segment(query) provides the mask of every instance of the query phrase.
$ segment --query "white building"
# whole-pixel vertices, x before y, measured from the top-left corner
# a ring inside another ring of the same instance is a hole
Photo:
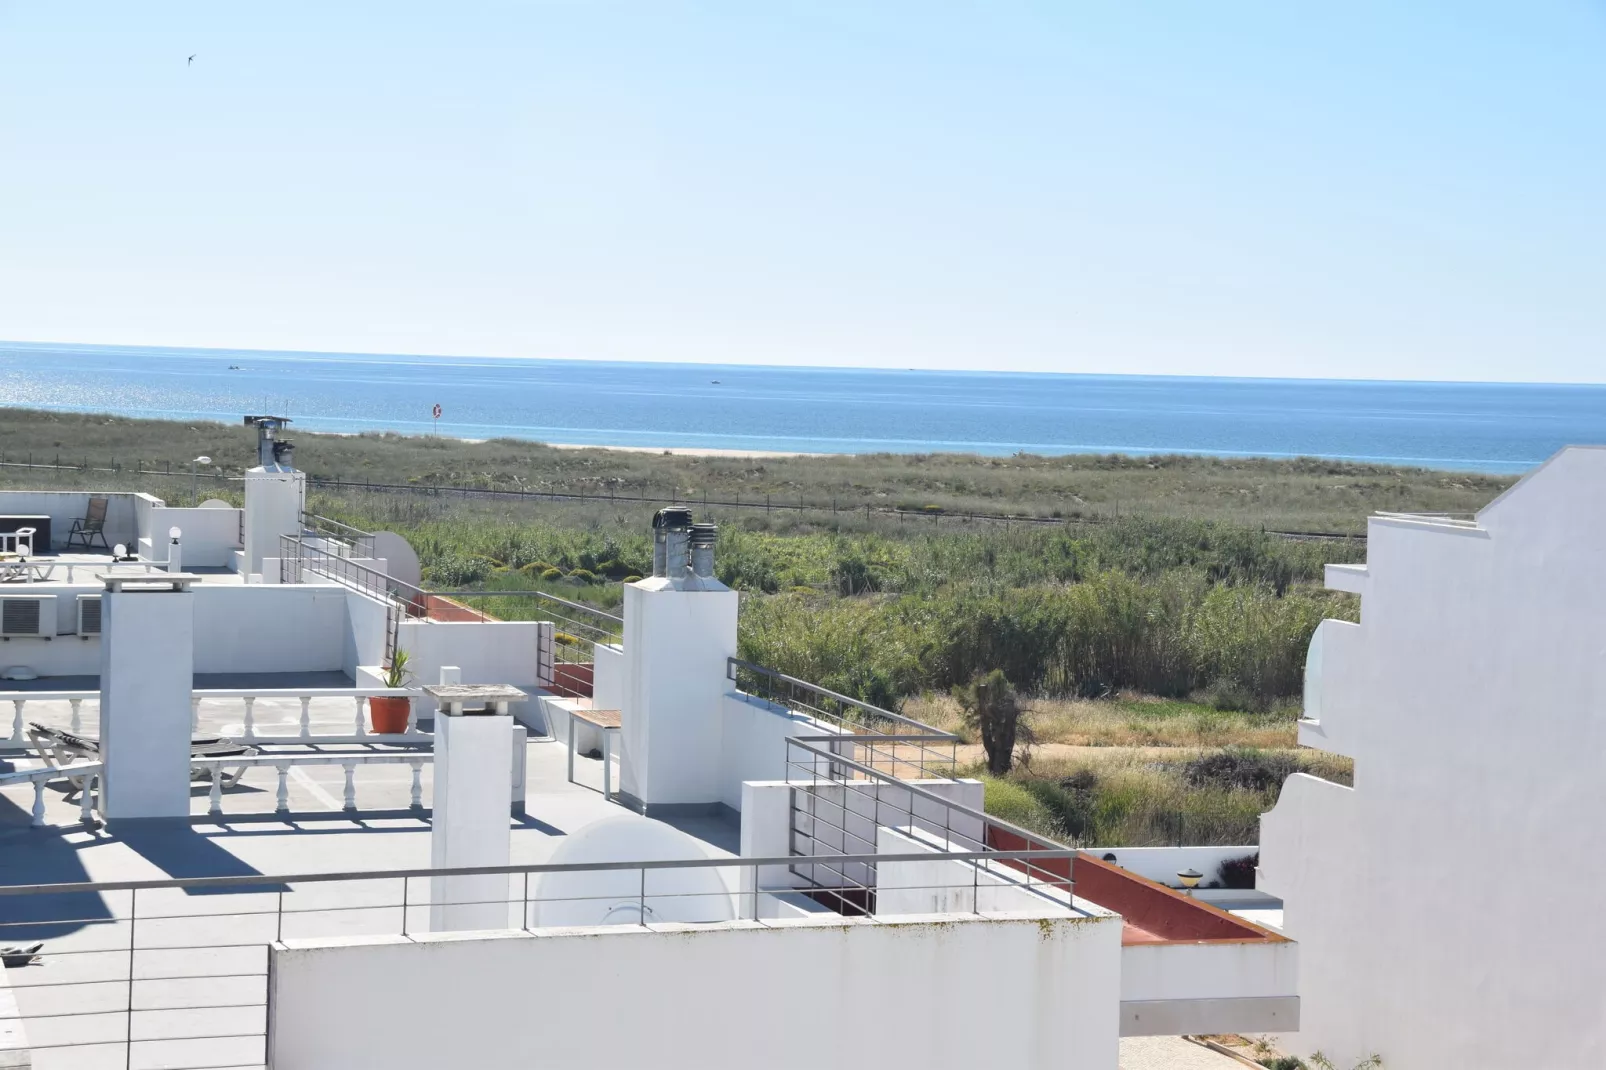
[[[404,543],[305,516],[301,480],[276,438],[264,433],[264,463],[247,476],[247,509],[173,510],[144,495],[109,496],[107,535],[125,554],[37,551],[0,594],[19,605],[0,649],[0,710],[13,710],[9,772],[0,772],[0,945],[43,941],[41,964],[0,972],[0,1051],[29,1051],[34,1065],[266,1065],[278,1068],[501,1066],[814,1067],[826,1052],[889,1065],[1115,1068],[1120,1036],[1287,1030],[1299,1025],[1295,944],[1279,933],[983,814],[981,784],[952,776],[953,736],[736,659],[737,596],[712,577],[712,533],[676,509],[660,512],[655,575],[627,588],[622,620],[545,597],[549,621],[500,622],[415,587]],[[419,671],[406,732],[375,736],[363,706],[388,694],[379,673],[399,648]],[[63,534],[90,496],[0,495],[0,514],[48,514]],[[1147,859],[1151,872],[1186,865]]]
[[[1386,514],[1370,520],[1367,565],[1328,566],[1328,586],[1361,595],[1361,623],[1324,621],[1310,646],[1300,743],[1354,758],[1353,789],[1301,774],[1289,780],[1275,809],[1263,817],[1260,885],[1284,899],[1284,932],[1300,943],[1301,1028],[1286,1045],[1304,1054],[1320,1050],[1341,1067],[1377,1053],[1385,1066],[1498,1070],[1511,1067],[1606,1067],[1606,923],[1597,903],[1606,880],[1606,837],[1597,830],[1606,806],[1606,448],[1565,449],[1471,519]]]

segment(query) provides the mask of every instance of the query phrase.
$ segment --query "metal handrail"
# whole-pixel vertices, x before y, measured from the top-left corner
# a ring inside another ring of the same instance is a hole
[[[870,779],[889,785],[967,817],[980,821],[984,828],[991,827],[1021,838],[1029,843],[1035,842],[1046,844],[1046,851],[1074,851],[1040,834],[1028,830],[980,810],[976,810],[900,778],[894,777],[830,750],[814,746],[816,742],[841,745],[844,737],[832,736],[793,736],[787,738],[788,746],[796,745],[829,765],[846,767]],[[988,852],[996,857],[1009,852]],[[1026,852],[1040,856],[1042,852]]]
[[[935,741],[962,742],[962,737],[801,679],[731,656],[727,661],[727,679],[734,683],[739,682],[738,673],[747,672],[758,677],[786,684],[793,691],[802,690],[824,696],[832,701],[864,711],[873,717],[916,729],[917,733],[906,738],[912,741],[923,738]],[[844,719],[827,711],[820,711],[837,717],[839,721]]]
[[[364,547],[360,556],[373,557],[375,534],[317,514],[301,512],[300,521],[303,533],[348,544],[354,550]]]
[[[1012,860],[1026,861],[1076,857],[1080,851],[1059,846],[1051,850],[998,850],[959,852],[923,852],[919,853],[757,857],[741,856],[670,860],[643,860],[584,863],[541,863],[478,867],[425,868],[292,874],[158,879],[131,881],[88,882],[24,885],[0,885],[0,896],[190,888],[207,889],[336,882],[340,881],[580,872],[749,867],[783,867],[800,862],[863,863]]]

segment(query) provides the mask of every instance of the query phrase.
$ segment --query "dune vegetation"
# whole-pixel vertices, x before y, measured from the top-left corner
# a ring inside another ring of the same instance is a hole
[[[987,780],[988,808],[1021,823],[1084,845],[1251,842],[1284,777],[1299,770],[1345,781],[1348,763],[1294,748],[1294,727],[1308,637],[1323,617],[1355,619],[1355,599],[1322,588],[1324,564],[1365,560],[1364,537],[1288,538],[1278,532],[1363,533],[1365,515],[1375,510],[1474,511],[1511,482],[1508,478],[1330,462],[1199,458],[918,456],[719,458],[558,449],[527,442],[298,434],[298,461],[315,477],[308,508],[342,522],[405,534],[419,553],[426,587],[456,591],[544,591],[609,610],[621,604],[621,582],[650,572],[649,518],[655,506],[677,500],[722,525],[715,557],[718,577],[743,593],[739,652],[745,658],[963,734],[962,764]],[[13,486],[111,486],[148,490],[179,504],[194,496],[238,498],[236,477],[252,460],[248,428],[7,410],[0,424],[0,481]],[[952,696],[955,688],[996,669],[1022,694],[1023,722],[1012,770],[993,777]],[[468,599],[508,619],[537,611],[530,599]],[[204,451],[217,462],[192,489],[189,459]]]

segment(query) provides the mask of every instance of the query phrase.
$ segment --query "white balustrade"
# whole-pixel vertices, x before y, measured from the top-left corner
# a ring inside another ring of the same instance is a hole
[[[199,734],[202,701],[240,700],[242,711],[241,731],[228,736],[243,743],[264,744],[310,741],[321,743],[428,743],[434,736],[418,730],[414,711],[410,708],[406,732],[399,734],[376,734],[368,729],[367,702],[370,697],[390,696],[409,697],[416,693],[406,688],[350,688],[258,689],[197,689],[191,694],[191,734]],[[47,712],[37,712],[30,718],[28,704],[67,703],[71,707],[70,732],[84,735],[83,710],[84,701],[99,702],[99,690],[76,691],[0,691],[0,700],[11,702],[13,713],[9,739],[1,745],[9,749],[26,749],[30,747],[26,726],[30,719],[49,724],[51,720]],[[355,722],[351,733],[314,733],[312,721],[313,699],[349,699],[354,703]],[[293,732],[281,733],[260,731],[257,722],[261,700],[298,701],[300,717]]]
[[[341,810],[348,812],[358,810],[356,769],[360,765],[407,765],[411,767],[410,809],[422,809],[422,768],[434,758],[431,754],[414,752],[361,752],[341,754],[320,753],[285,755],[262,755],[251,757],[213,757],[192,759],[192,767],[207,770],[209,779],[208,810],[211,815],[222,815],[223,778],[238,771],[242,776],[257,768],[273,768],[276,774],[275,813],[285,813],[290,811],[289,778],[294,768],[312,766],[340,766],[343,772]]]
[[[0,692],[0,700],[9,700],[14,708],[10,738],[2,745],[10,749],[28,749],[30,745],[26,729],[28,718],[26,708],[29,703],[66,702],[71,705],[71,731],[76,734],[82,732],[81,705],[85,699],[99,701],[100,691],[18,691]]]
[[[229,736],[241,742],[256,744],[313,741],[320,743],[429,742],[434,738],[431,734],[418,731],[410,710],[407,730],[400,734],[374,734],[368,728],[367,703],[370,697],[411,697],[417,692],[404,688],[345,688],[257,689],[200,689],[194,692],[197,701],[239,699],[246,705],[241,734]],[[354,720],[352,733],[315,733],[312,729],[312,703],[314,699],[334,699],[347,698],[353,702]],[[299,703],[299,716],[294,734],[261,731],[256,724],[256,703],[265,699],[294,700]]]
[[[30,823],[33,828],[45,826],[45,787],[49,782],[60,779],[70,779],[79,781],[80,820],[87,824],[92,822],[97,785],[103,769],[102,762],[92,761],[53,768],[49,767],[0,773],[0,788],[22,783],[31,783],[33,791]]]

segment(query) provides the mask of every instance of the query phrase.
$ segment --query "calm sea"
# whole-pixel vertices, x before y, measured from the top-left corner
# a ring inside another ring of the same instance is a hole
[[[562,443],[825,452],[1174,453],[1283,457],[1304,455],[1496,472],[1522,471],[1569,443],[1606,443],[1606,386],[1374,382],[826,369],[324,354],[0,343],[0,405],[174,419],[237,420],[243,413],[286,412],[305,430],[428,432],[434,404],[442,407],[439,433],[466,438],[512,437]]]

